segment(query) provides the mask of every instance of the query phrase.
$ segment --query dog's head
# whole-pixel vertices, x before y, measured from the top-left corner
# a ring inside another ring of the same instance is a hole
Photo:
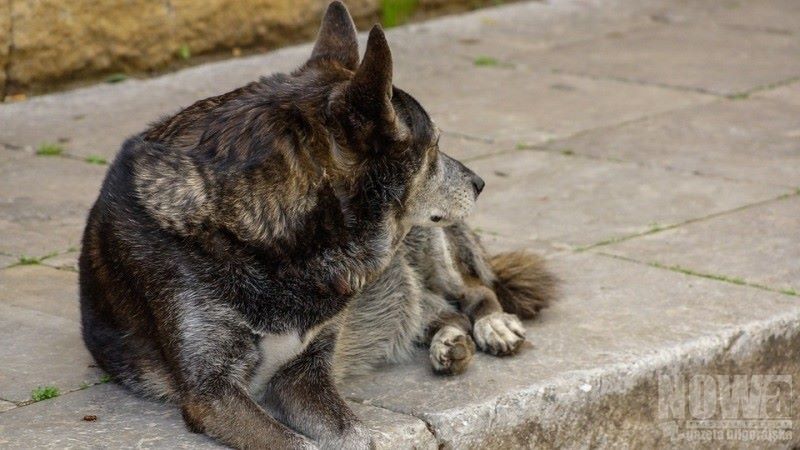
[[[461,163],[441,152],[438,145],[440,133],[422,106],[410,95],[392,85],[392,56],[382,29],[376,25],[370,32],[364,57],[360,63],[354,23],[344,5],[337,1],[328,6],[317,41],[305,70],[337,73],[333,78],[346,80],[335,84],[329,97],[328,113],[335,124],[331,156],[340,173],[352,175],[367,167],[374,171],[370,176],[372,182],[378,183],[396,200],[400,217],[407,225],[441,226],[462,220],[470,213],[477,197],[484,187],[484,181]]]

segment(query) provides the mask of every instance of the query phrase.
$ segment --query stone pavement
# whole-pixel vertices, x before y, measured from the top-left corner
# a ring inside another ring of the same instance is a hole
[[[396,83],[416,96],[445,131],[441,147],[484,176],[488,184],[472,222],[492,250],[528,247],[546,255],[564,282],[562,300],[527,327],[532,344],[513,359],[478,355],[467,373],[450,379],[433,376],[421,350],[414,361],[342,384],[341,390],[372,429],[381,448],[605,446],[642,447],[718,446],[722,443],[674,440],[673,423],[659,413],[659,376],[774,374],[800,376],[800,4],[795,0],[686,0],[670,2],[622,0],[553,0],[509,5],[390,30],[389,37],[395,57]],[[76,259],[85,214],[121,141],[150,121],[202,97],[224,92],[265,74],[293,69],[310,53],[307,44],[263,55],[210,64],[155,78],[93,87],[0,106],[0,414],[0,448],[174,448],[215,446],[207,438],[186,432],[175,409],[135,398],[106,382],[80,343]],[[791,439],[772,442],[724,442],[727,446],[787,448],[800,443],[800,404],[794,392]],[[31,391],[47,385],[59,388],[60,397],[32,403]],[[36,154],[48,142],[64,149],[56,157]]]

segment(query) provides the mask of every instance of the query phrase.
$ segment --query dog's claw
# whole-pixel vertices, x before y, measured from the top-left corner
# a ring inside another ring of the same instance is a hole
[[[497,312],[488,315],[477,320],[474,325],[473,334],[478,347],[483,351],[498,356],[502,356],[514,354],[521,348],[522,344],[525,340],[525,331],[518,317],[512,314]]]

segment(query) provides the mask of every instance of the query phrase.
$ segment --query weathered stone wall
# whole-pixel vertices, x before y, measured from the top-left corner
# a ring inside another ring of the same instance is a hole
[[[39,90],[73,81],[119,72],[139,73],[163,68],[188,55],[210,54],[224,49],[256,47],[271,48],[308,39],[314,35],[321,13],[330,0],[0,0],[0,95]],[[471,8],[491,2],[486,0],[417,0],[417,15]],[[357,21],[362,23],[378,19],[382,0],[348,0],[347,4]]]

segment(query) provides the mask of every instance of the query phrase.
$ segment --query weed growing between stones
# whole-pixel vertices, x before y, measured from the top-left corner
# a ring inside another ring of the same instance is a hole
[[[64,149],[61,145],[53,143],[43,143],[36,149],[36,154],[40,156],[58,156],[62,154]]]
[[[53,398],[57,397],[61,394],[58,388],[54,386],[41,386],[34,389],[31,393],[31,399],[36,402]]]

